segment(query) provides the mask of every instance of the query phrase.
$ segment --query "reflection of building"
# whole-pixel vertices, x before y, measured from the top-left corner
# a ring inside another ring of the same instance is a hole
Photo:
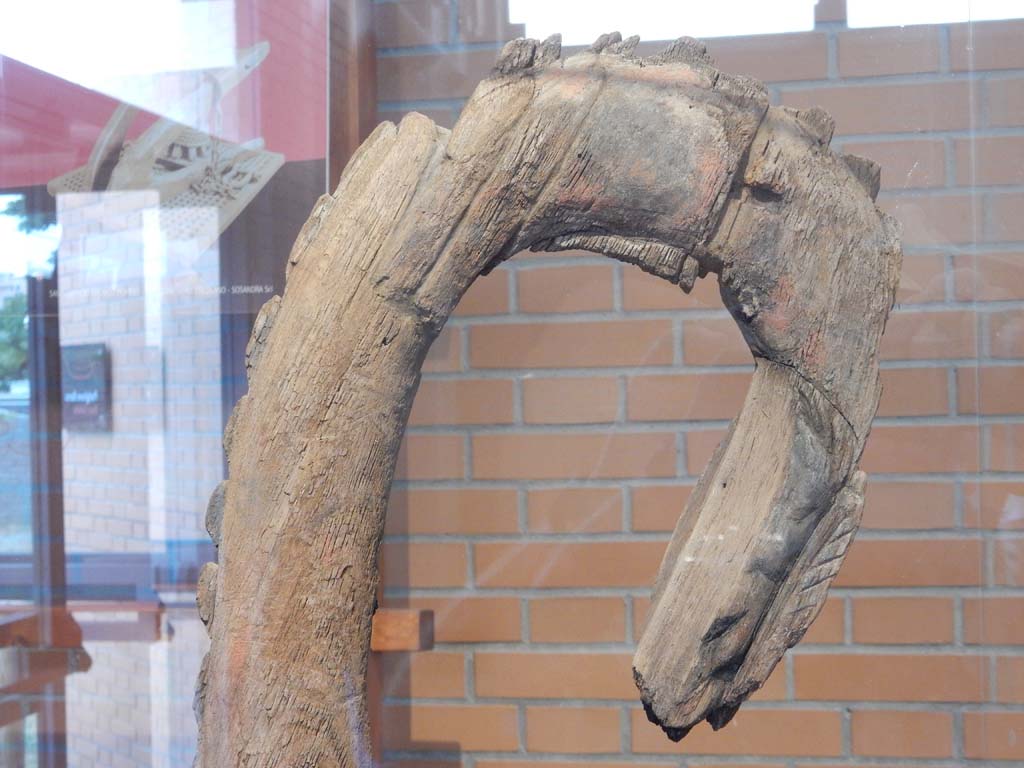
[[[159,197],[154,191],[85,193],[58,197],[58,217],[65,233],[58,257],[62,346],[101,342],[110,350],[113,422],[109,432],[78,431],[66,424],[64,440],[66,545],[69,551],[149,552],[154,544],[161,550],[167,540],[198,540],[205,536],[199,514],[210,491],[222,477],[221,442],[222,413],[219,309],[220,305],[218,249],[202,249],[193,241],[168,241],[162,236]],[[194,209],[187,214],[213,232],[198,234],[200,242],[216,241],[217,210]]]
[[[103,637],[86,634],[84,645],[93,662],[88,673],[67,678],[66,715],[58,738],[46,739],[17,697],[13,703],[17,734],[2,727],[9,700],[0,700],[0,766],[34,763],[11,758],[7,736],[27,745],[36,740],[39,766],[179,766],[191,764],[196,733],[191,697],[207,637],[194,612],[192,590],[199,565],[215,556],[204,526],[205,502],[224,472],[221,436],[225,417],[246,386],[243,354],[255,313],[272,294],[282,292],[286,256],[315,199],[326,190],[327,4],[321,0],[236,0],[163,5],[117,18],[118,49],[113,55],[92,56],[99,38],[85,27],[111,28],[90,2],[76,34],[91,50],[85,65],[74,44],[35,47],[31,64],[0,56],[4,84],[0,96],[0,193],[24,200],[26,213],[61,223],[52,278],[28,291],[34,361],[31,392],[20,391],[24,407],[0,441],[6,461],[0,463],[0,599],[58,600],[65,583],[71,602],[103,600],[99,622],[111,631]],[[60,347],[94,345],[110,357],[111,423],[61,423],[59,377]],[[160,636],[137,636],[133,616],[162,599],[172,604]],[[125,55],[121,46],[148,45],[154,55],[173,49],[178,66],[144,70],[147,55]],[[93,91],[83,81],[98,61],[119,70]],[[25,290],[25,277],[0,275],[0,297]],[[192,20],[184,25],[160,23],[162,10]],[[100,172],[85,183],[74,171],[85,166]],[[17,499],[21,507],[14,525],[4,525]],[[45,519],[55,525],[42,530],[29,524]],[[72,67],[44,66],[47,59]],[[142,35],[131,19],[147,25]]]
[[[131,637],[127,631],[114,632],[105,640],[90,641],[87,635],[84,645],[93,662],[89,674],[69,677],[66,687],[69,716],[68,753],[72,758],[67,765],[77,768],[108,768],[113,765],[131,768],[177,768],[190,765],[194,754],[195,722],[192,710],[192,691],[208,641],[205,631],[189,602],[169,610],[157,637]],[[123,614],[127,619],[108,621],[108,625],[130,627],[134,606],[127,605]]]

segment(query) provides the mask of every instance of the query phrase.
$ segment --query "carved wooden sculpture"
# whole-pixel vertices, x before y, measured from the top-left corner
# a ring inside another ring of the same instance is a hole
[[[450,134],[419,114],[379,126],[350,162],[335,194],[321,198],[290,255],[287,291],[262,308],[246,353],[251,385],[225,432],[230,477],[212,499],[208,525],[219,548],[220,567],[208,565],[201,578],[199,603],[213,640],[197,689],[201,766],[369,766],[363,689],[377,576],[377,554],[396,457],[426,351],[471,281],[520,250],[583,248],[629,262],[689,290],[700,275],[718,272],[722,296],[752,350],[757,367],[746,402],[693,493],[664,557],[647,626],[634,659],[636,681],[649,717],[677,740],[702,718],[721,727],[813,621],[859,521],[864,477],[856,468],[880,396],[876,352],[897,283],[901,255],[895,225],[874,206],[879,170],[870,162],[830,152],[831,119],[822,111],[769,108],[762,84],[715,71],[700,43],[683,38],[649,59],[633,55],[637,40],[604,35],[589,50],[562,61],[559,40],[509,42],[491,76],[480,84]]]

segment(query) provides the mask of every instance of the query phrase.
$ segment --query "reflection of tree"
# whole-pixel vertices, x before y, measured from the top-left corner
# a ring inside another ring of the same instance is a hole
[[[26,372],[27,358],[27,308],[26,295],[22,293],[7,297],[0,308],[0,391],[9,391],[11,381],[24,378]]]
[[[3,215],[18,217],[22,220],[17,224],[20,231],[27,233],[46,229],[55,223],[54,211],[40,208],[34,210],[30,209],[25,196],[19,196],[18,198],[8,203],[3,211]]]
[[[52,205],[53,199],[46,195],[47,203],[40,204],[39,196],[19,195],[13,199],[5,195],[0,197],[0,216],[10,216],[18,219],[17,227],[18,231],[31,235],[37,232],[44,232],[56,224],[56,213]],[[49,256],[43,272],[52,274],[56,264],[57,252],[53,251]]]

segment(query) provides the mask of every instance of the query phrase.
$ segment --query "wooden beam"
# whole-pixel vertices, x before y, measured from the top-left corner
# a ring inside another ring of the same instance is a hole
[[[13,646],[56,648],[79,648],[84,641],[140,642],[155,642],[161,639],[161,625],[165,606],[158,602],[124,601],[72,601],[64,607],[43,608],[39,609],[16,605],[0,606],[0,647]],[[135,613],[135,620],[106,620],[81,614]]]

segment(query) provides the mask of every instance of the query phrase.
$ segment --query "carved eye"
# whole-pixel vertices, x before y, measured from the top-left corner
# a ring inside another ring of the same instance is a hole
[[[747,611],[744,610],[737,613],[716,618],[710,627],[702,638],[702,642],[705,643],[718,639],[731,629],[746,615]]]
[[[751,198],[760,203],[769,204],[780,202],[785,198],[783,192],[772,188],[766,185],[749,185],[748,187]]]

